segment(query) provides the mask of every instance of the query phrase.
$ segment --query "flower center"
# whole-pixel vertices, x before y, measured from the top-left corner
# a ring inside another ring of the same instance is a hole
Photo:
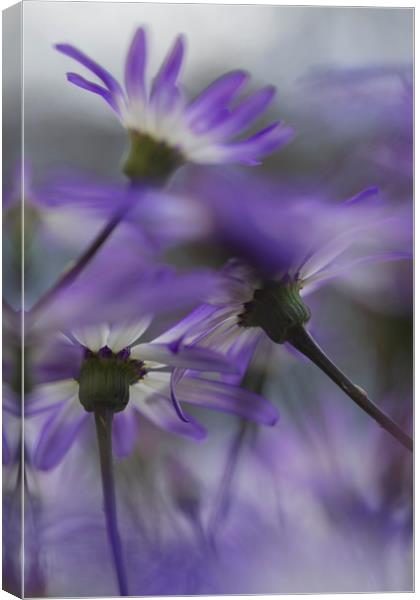
[[[261,327],[273,341],[280,344],[287,341],[293,328],[303,326],[310,318],[311,314],[309,309],[302,301],[299,294],[301,287],[300,282],[288,276],[279,282],[270,281],[255,291],[252,300],[244,304],[244,310],[239,317],[239,325],[245,327]]]
[[[147,371],[142,361],[130,359],[130,351],[128,347],[115,354],[106,346],[94,353],[87,349],[78,379],[79,385],[79,399],[86,411],[92,412],[101,407],[105,407],[115,412],[123,411],[129,401],[129,386],[144,378]]]
[[[133,182],[145,182],[155,184],[163,184],[177,168],[184,163],[184,158],[179,150],[168,145],[165,142],[156,140],[151,136],[131,129],[130,134],[130,147],[125,159],[123,171],[128,178]]]

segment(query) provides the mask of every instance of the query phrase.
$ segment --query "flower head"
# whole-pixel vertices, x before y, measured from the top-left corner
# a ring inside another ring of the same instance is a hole
[[[213,175],[213,183],[206,177],[207,198],[203,196],[213,212],[224,244],[240,258],[230,260],[221,272],[225,278],[223,288],[159,340],[166,342],[183,335],[185,342],[218,349],[237,361],[241,374],[245,370],[264,331],[276,342],[283,343],[287,337],[287,329],[295,325],[303,325],[310,319],[310,312],[302,299],[328,282],[344,282],[348,288],[354,280],[359,293],[361,289],[359,272],[367,271],[370,291],[375,282],[374,268],[379,264],[410,258],[410,216],[405,209],[387,206],[375,189],[368,189],[347,201],[338,203],[304,195],[287,198],[280,189],[278,198],[271,186],[262,186],[248,178],[243,181],[230,180],[230,185],[222,185]],[[379,278],[378,287],[382,293],[383,283]],[[384,305],[387,300],[380,294]]]
[[[133,180],[161,180],[167,178],[178,166],[188,161],[204,164],[228,163],[257,164],[261,158],[273,152],[289,141],[293,134],[292,129],[277,121],[248,138],[238,139],[266,109],[273,99],[275,91],[272,87],[263,88],[237,103],[238,94],[248,80],[248,75],[242,71],[234,71],[220,77],[190,102],[185,99],[179,86],[179,78],[184,58],[185,44],[182,36],[178,37],[150,86],[146,79],[147,57],[146,31],[140,27],[136,32],[127,55],[125,67],[125,90],[109,72],[72,45],[58,44],[56,49],[80,63],[102,81],[101,86],[75,73],[67,73],[69,82],[103,97],[110,106],[129,133],[131,146],[124,168],[125,173]]]
[[[268,425],[274,424],[277,417],[275,408],[252,392],[197,375],[197,371],[210,372],[232,372],[233,367],[223,356],[203,348],[191,348],[181,344],[137,343],[148,327],[150,319],[145,318],[140,321],[98,326],[86,326],[61,339],[62,348],[69,344],[77,349],[77,353],[61,352],[68,372],[72,360],[73,373],[71,377],[37,386],[28,401],[28,414],[34,415],[47,411],[48,417],[41,431],[33,453],[34,465],[42,469],[52,468],[58,463],[70,447],[91,412],[104,405],[114,413],[114,447],[118,455],[126,455],[133,449],[137,436],[137,421],[135,414],[139,413],[157,427],[184,437],[199,440],[206,436],[206,430],[190,416],[186,416],[181,407],[180,402],[236,414]],[[191,374],[183,374],[186,369],[192,370]]]

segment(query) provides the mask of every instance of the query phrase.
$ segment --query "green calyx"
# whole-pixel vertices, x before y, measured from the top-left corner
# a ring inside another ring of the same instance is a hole
[[[279,282],[270,281],[264,284],[262,288],[255,291],[252,300],[244,305],[244,311],[239,318],[240,325],[244,327],[261,327],[274,342],[281,344],[287,341],[294,328],[302,326],[309,321],[311,314],[309,309],[303,302],[299,294],[301,287],[299,281],[287,278]]]
[[[119,412],[125,409],[129,400],[129,387],[144,377],[147,371],[141,361],[128,359],[125,353],[114,354],[107,348],[103,348],[97,353],[88,352],[83,362],[78,379],[79,385],[79,399],[86,411],[93,412],[100,408],[106,408],[114,412]]]
[[[129,132],[130,136],[130,147],[126,156],[123,168],[124,173],[133,183],[146,183],[158,185],[164,184],[174,171],[185,162],[181,153],[176,149],[171,147],[164,142],[156,140],[151,136],[133,130]]]

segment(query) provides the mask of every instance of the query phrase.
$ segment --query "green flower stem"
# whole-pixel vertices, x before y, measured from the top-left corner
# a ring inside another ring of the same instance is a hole
[[[84,252],[73,266],[65,272],[47,293],[39,299],[37,303],[32,307],[31,312],[33,314],[37,312],[53,299],[59,291],[68,286],[76,279],[86,266],[93,258],[117,226],[121,221],[126,211],[123,210],[114,215]]]
[[[356,385],[341,372],[334,363],[330,360],[303,326],[296,326],[288,332],[288,336],[287,341],[308,358],[316,365],[335,383],[363,410],[408,450],[413,451],[413,439],[408,435],[386,414],[376,405],[370,400],[365,391]]]
[[[113,467],[112,463],[113,459],[112,454],[112,426],[113,412],[107,408],[97,408],[95,411],[95,419],[99,453],[101,470],[105,516],[107,532],[113,557],[115,571],[118,583],[120,597],[128,595],[127,577],[122,552],[122,547],[118,528]]]

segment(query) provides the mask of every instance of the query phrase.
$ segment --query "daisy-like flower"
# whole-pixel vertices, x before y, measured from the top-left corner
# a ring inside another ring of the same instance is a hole
[[[268,222],[257,215],[264,208],[258,203],[258,210],[252,211],[241,222],[238,233],[228,218],[225,234],[232,230],[231,242],[243,252],[247,233],[255,236],[246,252],[253,261],[252,266],[243,262],[230,261],[225,269],[226,281],[223,291],[215,296],[158,339],[159,343],[169,343],[181,338],[186,343],[219,349],[237,364],[240,375],[244,374],[257,346],[266,336],[277,344],[288,343],[305,355],[323,371],[364,410],[408,448],[412,450],[412,440],[368,398],[364,390],[353,384],[320,349],[305,327],[312,315],[303,298],[326,282],[339,277],[347,276],[359,267],[411,257],[406,248],[410,228],[405,215],[387,211],[381,204],[369,206],[370,190],[338,206],[314,204],[318,210],[308,214],[310,204],[306,198],[300,207],[298,202],[288,210],[281,206],[276,220],[276,210],[270,205]],[[286,240],[291,239],[290,248],[279,252],[284,245],[277,238],[287,227]],[[267,257],[267,268],[264,268],[264,257]],[[254,214],[256,219],[249,219],[250,214]]]
[[[150,86],[147,82],[147,46],[145,29],[139,28],[135,34],[127,55],[125,66],[125,90],[109,72],[78,49],[68,44],[56,44],[57,50],[79,62],[101,81],[102,85],[88,80],[76,73],[68,73],[67,77],[70,82],[86,90],[99,95],[108,103],[130,135],[131,146],[123,170],[131,180],[163,181],[178,167],[186,162],[205,164],[232,163],[254,165],[259,163],[261,158],[277,150],[289,141],[293,134],[292,129],[277,121],[245,139],[238,139],[266,109],[273,99],[275,92],[274,87],[266,87],[237,102],[238,95],[248,80],[248,75],[242,71],[234,71],[223,75],[191,101],[185,99],[179,85],[179,79],[185,51],[185,43],[182,37],[178,37]]]
[[[138,343],[150,323],[150,319],[145,318],[138,322],[81,328],[62,341],[64,347],[69,344],[79,349],[78,357],[68,352],[62,355],[69,373],[69,361],[73,355],[73,377],[37,386],[28,400],[27,415],[34,415],[46,411],[50,411],[36,442],[32,456],[34,465],[41,469],[50,469],[58,463],[69,449],[83,425],[89,421],[89,414],[103,406],[114,413],[113,444],[117,455],[124,456],[132,451],[137,437],[137,413],[158,427],[172,433],[196,440],[204,439],[207,431],[190,416],[183,413],[181,402],[235,414],[262,424],[273,425],[277,418],[276,408],[257,395],[233,385],[198,376],[196,372],[232,372],[232,367],[224,357],[210,350],[198,347],[189,347],[182,344]],[[178,369],[191,369],[195,374],[180,377]]]
[[[183,342],[216,349],[237,363],[240,375],[244,373],[258,343],[265,337],[264,330],[275,342],[284,342],[285,332],[280,324],[273,325],[266,322],[263,328],[257,327],[251,316],[257,306],[264,306],[267,311],[262,310],[260,317],[266,321],[271,310],[264,304],[270,296],[283,307],[290,305],[299,312],[295,316],[302,325],[310,319],[310,310],[301,301],[327,283],[344,286],[347,291],[353,287],[360,294],[365,280],[369,291],[375,283],[375,273],[371,270],[381,264],[410,258],[410,214],[404,209],[387,206],[374,189],[368,189],[346,202],[333,203],[313,197],[301,196],[287,198],[280,190],[280,202],[273,202],[266,189],[247,178],[234,183],[226,194],[227,185],[214,184],[207,178],[201,188],[204,201],[212,207],[222,244],[239,258],[229,260],[221,272],[224,282],[220,289],[207,301],[161,337],[159,341],[167,343],[182,336]],[[384,292],[382,279],[378,277],[377,286],[380,292]],[[208,190],[209,200],[205,194],[206,186]],[[292,326],[295,319],[289,315]],[[278,319],[282,309],[278,306]],[[241,219],[236,218],[240,209]]]

